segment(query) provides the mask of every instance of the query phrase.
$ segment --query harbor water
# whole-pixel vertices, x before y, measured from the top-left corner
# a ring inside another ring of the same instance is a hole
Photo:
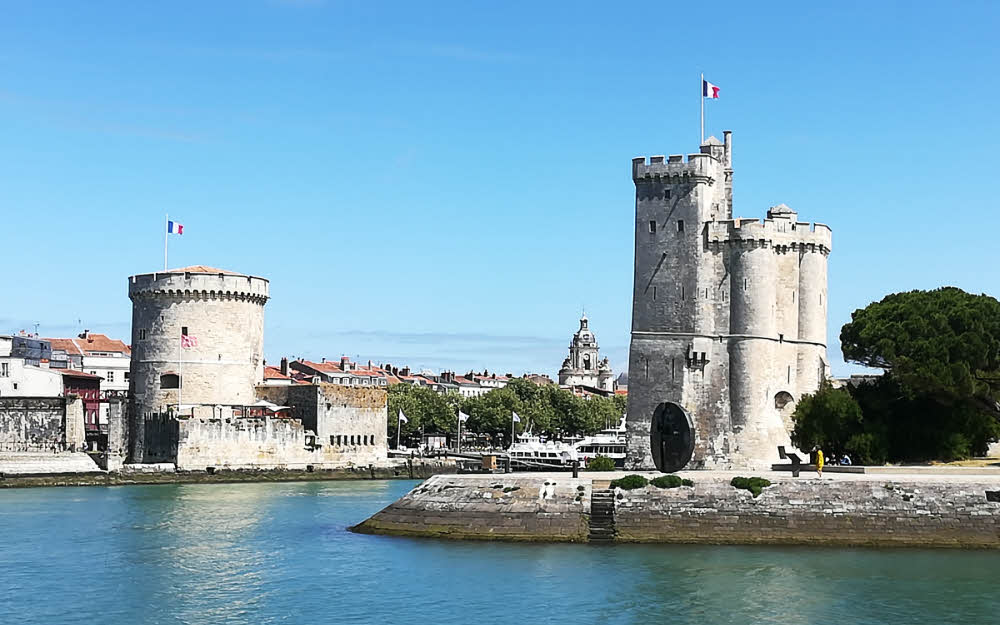
[[[995,585],[1000,577],[1000,552],[947,550],[886,550],[718,546],[526,544],[409,539],[355,534],[346,530],[407,492],[416,481],[348,481],[329,482],[13,489],[0,491],[0,623],[100,623],[104,625],[173,624],[215,624],[418,623],[422,624],[553,623],[788,624],[792,623],[923,624],[996,622],[1000,604]]]

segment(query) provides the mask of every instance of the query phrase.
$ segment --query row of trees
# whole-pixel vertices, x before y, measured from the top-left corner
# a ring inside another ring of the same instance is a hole
[[[514,426],[518,433],[531,426],[533,432],[555,438],[571,435],[588,435],[618,422],[626,410],[626,400],[624,396],[580,398],[568,391],[553,385],[540,386],[521,378],[512,380],[503,388],[495,389],[479,397],[464,398],[456,393],[440,394],[424,387],[399,383],[388,390],[388,434],[391,441],[396,439],[399,409],[407,416],[408,422],[402,424],[401,441],[413,443],[423,434],[440,434],[457,435],[459,409],[470,416],[463,426],[463,431],[488,435],[496,446],[508,446],[511,441],[512,412],[516,412],[522,421]]]
[[[908,461],[953,460],[984,454],[1000,434],[1000,302],[986,295],[973,295],[951,286],[931,291],[915,291],[894,294],[853,313],[852,320],[841,329],[841,343],[845,360],[885,371],[878,380],[838,390],[826,385],[813,395],[804,395],[795,410],[792,440],[800,449],[823,448],[828,455],[850,454],[855,461],[870,464]]]

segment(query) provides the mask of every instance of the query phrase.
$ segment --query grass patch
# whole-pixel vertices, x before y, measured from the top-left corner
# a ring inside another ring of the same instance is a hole
[[[635,474],[631,474],[610,482],[610,488],[620,488],[624,490],[631,490],[641,488],[647,486],[649,482],[645,477]]]
[[[734,477],[730,483],[733,487],[750,491],[754,498],[758,497],[765,488],[771,486],[771,482],[765,478],[755,477]]]
[[[684,486],[690,487],[694,485],[693,481],[689,479],[683,479],[676,475],[670,474],[657,477],[650,481],[650,484],[657,487],[666,489]]]

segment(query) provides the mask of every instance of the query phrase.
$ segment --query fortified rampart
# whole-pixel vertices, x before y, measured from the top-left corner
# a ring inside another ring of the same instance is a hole
[[[732,544],[791,544],[839,546],[1000,548],[1000,477],[926,478],[874,476],[868,479],[826,480],[783,478],[757,496],[729,485],[730,475],[707,472],[687,472],[694,482],[692,487],[660,488],[651,485],[636,490],[610,490],[612,539],[617,542]],[[606,480],[535,474],[529,476],[493,475],[434,476],[394,503],[352,529],[365,533],[469,539],[585,542],[593,535],[593,495],[608,485]]]
[[[829,226],[799,222],[796,213],[785,205],[771,207],[765,220],[732,218],[732,137],[727,131],[724,143],[710,137],[695,155],[633,159],[632,172],[636,190],[636,229],[632,335],[629,369],[629,467],[647,469],[765,467],[777,459],[777,445],[789,446],[790,416],[802,394],[815,391],[826,375],[827,256],[833,243]]]

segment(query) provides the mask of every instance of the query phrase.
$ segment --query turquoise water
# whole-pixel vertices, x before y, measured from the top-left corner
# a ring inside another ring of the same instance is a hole
[[[645,623],[908,624],[976,623],[982,625],[1000,622],[1000,553],[984,552],[899,550],[895,551],[744,547],[550,545],[456,542],[357,535],[345,530],[405,493],[415,481],[350,482],[0,490],[0,624],[55,623],[146,624],[316,623],[533,624]]]

